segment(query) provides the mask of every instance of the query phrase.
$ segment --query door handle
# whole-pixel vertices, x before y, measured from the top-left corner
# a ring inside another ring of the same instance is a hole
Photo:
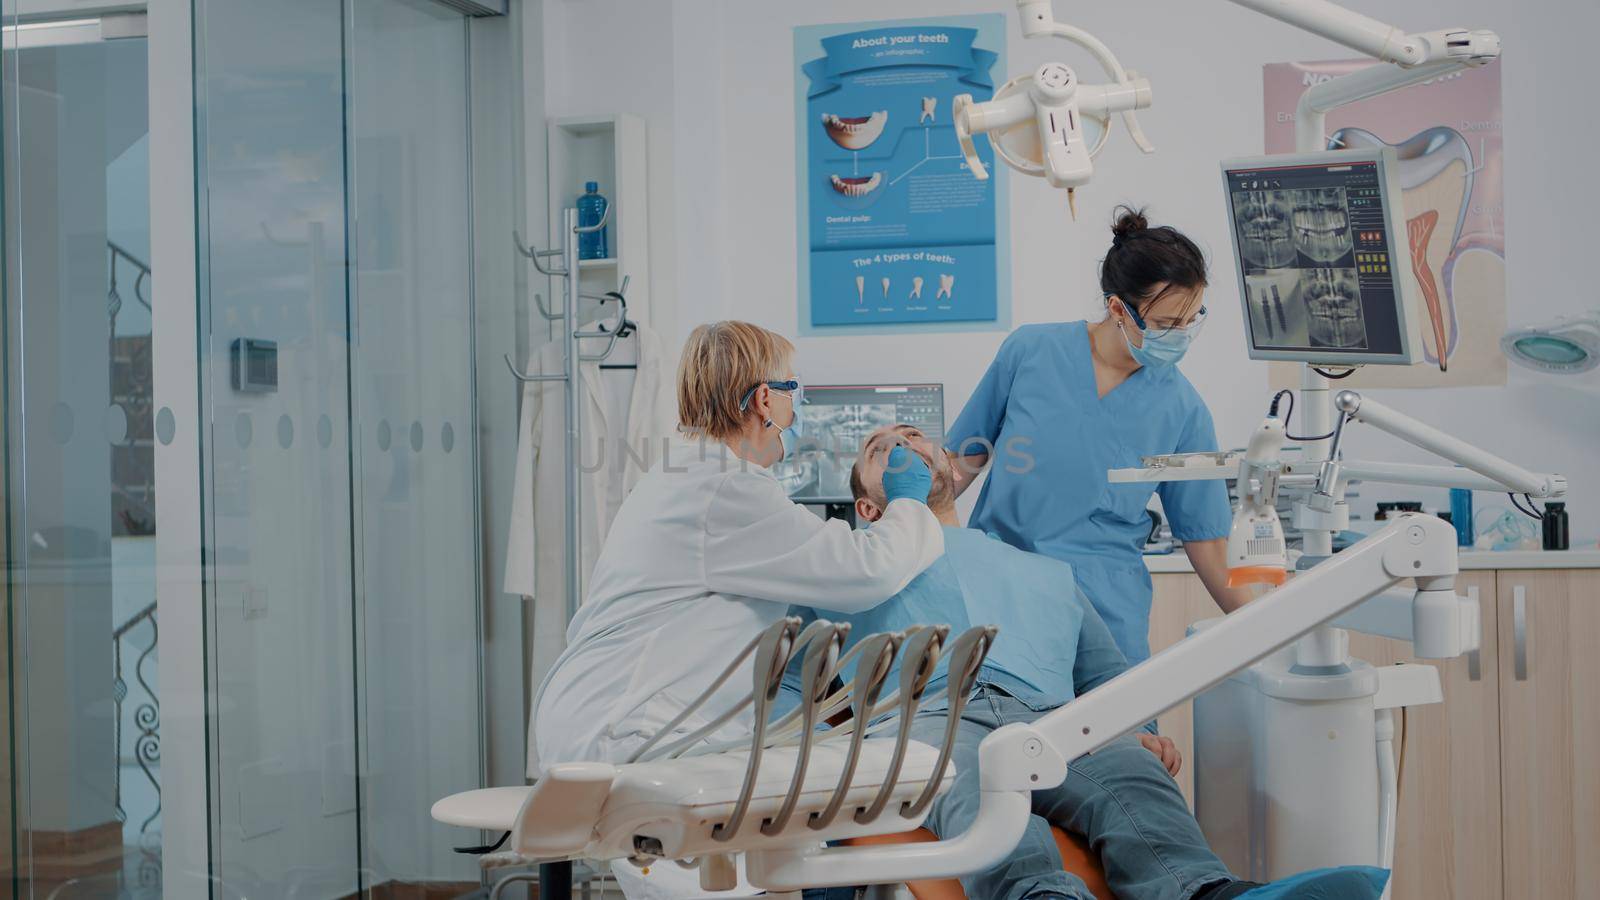
[[[1468,679],[1472,682],[1481,682],[1481,662],[1479,649],[1474,649],[1467,654]],[[1475,584],[1467,588],[1467,598],[1474,607],[1480,607],[1479,590]]]
[[[1525,587],[1517,584],[1513,589],[1514,675],[1516,681],[1527,681],[1527,617]]]

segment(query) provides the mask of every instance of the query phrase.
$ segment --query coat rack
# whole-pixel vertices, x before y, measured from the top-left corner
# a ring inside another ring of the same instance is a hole
[[[604,360],[612,353],[620,339],[633,333],[636,326],[628,317],[626,297],[628,277],[624,276],[618,290],[599,295],[582,293],[579,282],[578,236],[605,228],[612,206],[608,204],[598,224],[580,227],[576,207],[563,210],[563,246],[541,250],[523,244],[514,230],[513,245],[540,273],[563,280],[563,307],[551,313],[538,293],[535,297],[540,314],[547,320],[563,322],[563,371],[558,374],[533,374],[520,370],[509,353],[505,357],[508,368],[519,382],[563,382],[565,406],[565,505],[564,509],[565,551],[565,598],[566,618],[570,623],[581,602],[581,569],[579,472],[581,439],[581,410],[578,386],[578,363]],[[578,328],[579,303],[585,299],[618,304],[616,319],[587,330]],[[605,349],[591,355],[581,353],[579,341],[586,338],[605,338]],[[560,265],[547,267],[544,260],[560,256]]]

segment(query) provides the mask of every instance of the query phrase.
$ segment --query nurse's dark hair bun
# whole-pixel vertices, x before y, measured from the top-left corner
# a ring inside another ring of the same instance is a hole
[[[1117,208],[1117,217],[1112,227],[1113,237],[1112,247],[1120,247],[1132,237],[1148,229],[1148,221],[1142,210],[1135,210],[1125,205]]]
[[[1204,255],[1191,239],[1169,225],[1151,227],[1143,210],[1124,206],[1118,207],[1114,224],[1112,246],[1101,264],[1100,281],[1103,294],[1108,298],[1114,294],[1141,313],[1168,290],[1193,291],[1207,286],[1207,265]]]

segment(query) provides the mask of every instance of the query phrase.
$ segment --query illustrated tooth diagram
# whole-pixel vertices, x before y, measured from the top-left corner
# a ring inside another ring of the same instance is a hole
[[[858,305],[864,304],[864,298],[865,276],[856,276],[855,281],[858,293]]]
[[[883,299],[888,300],[891,281],[890,277],[883,277],[881,280],[882,293]]]
[[[882,182],[882,172],[875,172],[867,176],[842,176],[835,174],[830,176],[830,183],[834,190],[842,195],[850,197],[862,197],[867,195],[878,188]]]
[[[912,279],[912,289],[909,295],[910,299],[920,300],[924,279],[920,276],[914,276]]]
[[[860,117],[843,117],[833,114],[823,114],[822,119],[827,135],[839,146],[847,150],[858,151],[871,145],[882,133],[888,121],[888,113],[885,109]]]
[[[953,285],[956,277],[952,274],[939,274],[939,288],[936,294],[936,299],[952,299]]]
[[[928,162],[943,160],[962,160],[962,154],[936,155],[932,153],[931,140],[932,128],[924,128],[924,157],[911,165],[908,169],[885,183],[883,172],[860,173],[859,151],[867,148],[881,135],[888,121],[888,111],[879,111],[863,117],[843,117],[833,114],[823,114],[822,120],[829,137],[840,147],[853,151],[851,175],[829,174],[829,185],[842,196],[859,198],[867,196],[885,185],[892,186]],[[919,125],[936,121],[937,97],[926,97],[922,99]]]
[[[1467,248],[1458,248],[1471,204],[1476,168],[1471,146],[1459,131],[1443,126],[1427,129],[1398,144],[1389,145],[1371,131],[1354,127],[1339,128],[1329,140],[1330,149],[1394,147],[1399,160],[1397,169],[1405,207],[1410,217],[1406,225],[1412,268],[1431,321],[1422,328],[1424,360],[1444,368],[1461,341],[1461,326],[1456,293],[1492,289],[1478,286],[1483,281],[1450,277],[1458,253]]]

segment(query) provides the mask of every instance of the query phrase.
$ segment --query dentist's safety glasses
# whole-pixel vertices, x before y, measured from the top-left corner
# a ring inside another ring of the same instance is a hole
[[[1188,331],[1191,340],[1197,338],[1207,318],[1208,310],[1202,305],[1188,323],[1182,325],[1173,323],[1148,323],[1131,304],[1125,304],[1135,323],[1146,337],[1159,340],[1176,331]]]
[[[796,409],[804,403],[804,389],[802,383],[798,380],[791,379],[787,381],[770,381],[762,383],[772,390],[786,393],[791,396],[794,405]],[[741,399],[739,406],[740,411],[746,410],[754,394],[762,385],[758,384],[747,391]]]

